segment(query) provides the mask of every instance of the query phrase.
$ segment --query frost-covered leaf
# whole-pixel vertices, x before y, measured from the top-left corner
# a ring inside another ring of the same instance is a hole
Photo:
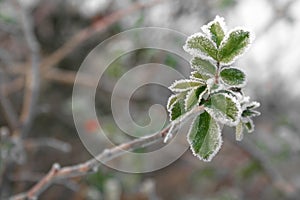
[[[205,161],[209,162],[218,152],[222,144],[221,130],[217,122],[206,112],[203,113],[195,118],[190,129],[187,137],[192,151],[195,156],[204,161]]]
[[[180,99],[174,103],[171,107],[169,113],[170,111],[169,116],[170,114],[170,120],[172,121],[176,119],[182,115],[182,113],[183,115],[185,111],[184,108],[184,99]]]
[[[216,66],[209,61],[207,60],[205,60],[199,57],[194,57],[191,61],[191,67],[196,70],[201,74],[210,76],[214,76],[216,74],[216,70],[217,70]]]
[[[205,24],[202,28],[203,32],[210,36],[210,37],[216,44],[218,48],[223,39],[225,35],[226,28],[224,20],[224,18],[217,16],[216,16],[214,20],[206,25]]]
[[[201,74],[197,71],[193,71],[192,73],[191,71],[191,74],[190,78],[194,80],[197,80],[202,82],[206,82],[210,77],[210,76],[202,74]]]
[[[217,55],[218,51],[214,43],[202,33],[196,33],[187,38],[187,40],[183,48],[184,48],[184,50],[194,56],[200,57],[205,59],[208,58],[212,58],[215,60],[217,60]]]
[[[250,119],[248,119],[248,121],[243,123],[245,128],[246,128],[246,130],[250,133],[254,131],[254,124],[252,120]]]
[[[204,84],[202,82],[195,80],[191,80],[187,79],[185,80],[179,80],[174,82],[169,88],[171,90],[175,92],[182,92],[192,89],[190,88],[198,87]]]
[[[227,85],[235,87],[243,87],[245,85],[246,81],[246,77],[245,73],[240,70],[236,68],[225,68],[221,70],[220,75],[221,78],[223,82]]]
[[[250,102],[246,104],[245,103],[245,108],[248,109],[254,109],[259,107],[260,105],[260,103],[255,101],[251,101],[253,102]]]
[[[192,151],[195,156],[204,161],[211,161],[211,160],[216,154],[219,150],[221,146],[222,143],[221,132],[220,128],[217,122],[206,112],[205,112],[200,115],[196,117],[190,129],[187,137]]]
[[[249,109],[247,109],[242,112],[242,117],[255,117],[260,115],[260,112],[259,112],[255,110]]]
[[[169,110],[174,103],[175,103],[178,98],[178,94],[174,94],[170,96],[167,103],[167,110]]]
[[[218,55],[218,59],[221,63],[226,64],[230,64],[239,56],[245,52],[245,51],[249,46],[251,44],[252,36],[250,32],[242,29],[234,29],[227,34],[221,44],[220,47]]]
[[[255,117],[260,115],[260,112],[259,112],[255,110],[253,110],[261,105],[258,102],[254,101],[252,102],[246,102],[246,103],[242,105],[242,111],[243,109],[242,116],[242,117],[246,117],[244,118],[251,117]]]
[[[225,93],[218,93],[213,95],[212,95],[204,105],[207,112],[218,121],[224,124],[231,126],[236,126],[240,119],[241,115],[241,108],[239,102],[233,97],[232,96]]]
[[[195,88],[189,91],[186,96],[185,101],[185,109],[188,110],[198,103],[199,103],[202,98],[203,94],[205,93],[206,87],[207,86],[202,86],[198,88]]]
[[[236,129],[235,136],[237,141],[241,141],[243,138],[243,123],[241,122],[240,121],[236,127]]]

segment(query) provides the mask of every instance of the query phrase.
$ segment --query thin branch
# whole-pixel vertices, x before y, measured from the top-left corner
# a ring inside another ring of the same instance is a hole
[[[130,7],[116,11],[104,17],[95,23],[88,27],[82,30],[75,35],[61,47],[45,59],[43,61],[41,65],[43,71],[48,69],[52,67],[58,63],[76,48],[80,44],[95,34],[100,32],[131,13],[144,8],[153,6],[154,5],[162,1],[160,0],[154,0],[147,3],[142,3],[138,2],[131,5]]]
[[[70,144],[57,139],[51,138],[39,138],[35,139],[26,139],[24,142],[24,146],[26,149],[30,149],[34,148],[36,149],[40,147],[49,147],[65,153],[66,153],[70,152],[72,147],[71,146]]]
[[[132,151],[139,148],[149,146],[155,143],[161,142],[165,137],[170,129],[171,125],[169,125],[161,131],[148,136],[142,137],[126,143],[124,143],[110,149],[105,150],[94,158],[87,161],[86,162],[71,166],[68,166],[61,168],[59,164],[55,163],[50,170],[46,176],[45,176],[35,185],[28,191],[12,197],[11,196],[10,200],[23,200],[28,199],[30,200],[37,199],[40,194],[44,191],[55,181],[75,177],[82,176],[91,173],[95,173],[98,169],[101,164],[100,161],[104,163],[122,155],[128,151]],[[199,106],[195,108],[185,116],[183,118],[185,122],[196,115],[203,111],[203,106]],[[180,128],[177,125],[176,128]],[[180,123],[180,121],[177,122]]]
[[[62,74],[57,71],[51,72],[49,71],[53,66],[57,64],[69,54],[77,47],[83,42],[99,32],[103,31],[113,24],[122,19],[126,16],[138,10],[153,6],[164,0],[154,0],[148,3],[135,3],[129,7],[125,9],[118,10],[102,18],[95,23],[87,27],[76,34],[72,37],[62,46],[50,55],[41,61],[41,68],[43,72],[41,76],[51,80],[70,84],[74,84],[75,77],[73,73],[71,72],[67,74],[69,76],[65,80],[59,77],[55,77]],[[24,74],[23,69],[28,67],[29,64],[15,64],[15,66],[11,66],[9,69],[11,73],[16,74]],[[13,91],[18,90],[23,86],[19,84],[15,86],[17,87],[12,89],[8,88],[6,93],[15,92]],[[92,85],[83,80],[82,82],[84,86],[85,84]]]
[[[21,172],[21,174],[15,175],[9,175],[8,178],[10,181],[15,182],[37,182],[42,179],[45,175],[46,174],[37,173],[25,172]],[[62,180],[58,180],[53,182],[53,184],[60,185],[61,185],[75,192],[78,191],[79,186],[78,183],[73,180],[69,179],[66,179]]]
[[[22,2],[19,3],[19,8],[21,16],[22,28],[29,48],[31,53],[31,66],[27,72],[26,77],[26,84],[24,98],[23,106],[20,118],[22,125],[21,135],[26,135],[27,131],[28,131],[34,116],[34,109],[37,103],[39,90],[39,67],[40,63],[39,44],[33,31],[33,26],[32,19],[25,7],[22,7]]]
[[[11,130],[16,130],[19,126],[19,121],[16,112],[13,107],[11,103],[6,97],[3,93],[1,87],[0,90],[0,111],[1,109],[7,122]]]
[[[7,83],[1,83],[0,88],[0,90],[2,90],[4,96],[8,96],[13,93],[15,93],[22,90],[24,87],[25,81],[23,76],[19,76],[15,78],[14,79]]]

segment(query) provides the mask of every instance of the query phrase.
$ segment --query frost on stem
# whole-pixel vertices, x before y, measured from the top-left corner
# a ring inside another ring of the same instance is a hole
[[[192,109],[198,106],[202,106],[205,111],[194,116],[193,122],[187,136],[193,154],[202,160],[209,161],[213,158],[220,148],[222,143],[221,130],[219,124],[235,127],[236,140],[239,141],[243,139],[243,134],[244,130],[251,132],[255,129],[252,118],[261,114],[255,110],[260,104],[256,102],[251,102],[249,97],[245,96],[242,90],[246,84],[246,74],[241,70],[232,66],[235,60],[243,54],[248,49],[252,42],[254,37],[253,33],[243,28],[237,28],[227,31],[224,18],[217,16],[214,20],[201,28],[202,32],[196,33],[187,38],[186,42],[183,49],[193,56],[190,65],[193,70],[189,79],[175,81],[169,88],[176,94],[170,96],[167,107],[170,114],[170,119],[173,124],[168,133],[165,141],[169,140],[172,135],[174,124],[178,124],[190,113]]]

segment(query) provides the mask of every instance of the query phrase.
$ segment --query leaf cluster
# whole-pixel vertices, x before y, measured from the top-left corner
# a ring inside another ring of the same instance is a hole
[[[234,61],[244,53],[249,47],[252,41],[253,35],[251,32],[243,28],[237,28],[227,31],[223,17],[216,16],[213,21],[202,27],[202,32],[194,34],[188,37],[184,46],[184,50],[193,56],[190,65],[193,70],[189,79],[176,81],[168,88],[175,93],[169,97],[167,107],[172,126],[166,138],[173,134],[173,127],[188,115],[185,115],[196,107],[203,106],[205,110],[200,114],[195,116],[188,134],[187,138],[194,155],[205,161],[210,161],[220,149],[222,142],[222,136],[221,131],[224,124],[236,128],[236,140],[242,140],[244,130],[251,133],[254,129],[252,118],[261,114],[255,110],[259,106],[259,102],[251,102],[249,97],[244,94],[242,90],[246,84],[246,74],[241,70],[233,66]]]

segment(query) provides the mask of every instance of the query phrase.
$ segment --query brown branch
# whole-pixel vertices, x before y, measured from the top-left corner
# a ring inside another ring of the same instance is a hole
[[[40,75],[48,79],[55,81],[69,84],[73,84],[76,76],[74,73],[66,71],[68,78],[61,78],[62,73],[49,71],[53,66],[57,64],[83,42],[99,32],[103,31],[110,26],[118,21],[122,19],[127,15],[144,8],[150,7],[164,0],[154,0],[150,2],[142,4],[143,3],[136,3],[125,9],[119,10],[112,13],[106,16],[99,20],[95,23],[82,30],[68,40],[65,44],[50,55],[42,60],[40,65],[43,72]],[[29,68],[29,64],[15,64],[15,66],[11,66],[9,69],[11,73],[16,74],[24,74],[23,68]],[[16,87],[8,88],[6,94],[19,90],[22,86],[22,84],[19,84],[21,80],[20,79],[17,85],[16,83]],[[91,85],[88,80],[87,82],[83,80],[82,83],[84,85]],[[58,77],[55,75],[59,75]]]
[[[129,142],[121,144],[117,146],[110,149],[105,150],[94,158],[87,161],[86,162],[71,166],[68,166],[61,168],[59,164],[55,163],[50,170],[46,176],[45,176],[35,185],[28,191],[24,193],[19,194],[10,198],[10,200],[24,200],[28,199],[30,200],[37,199],[39,195],[49,187],[54,181],[58,181],[64,179],[81,176],[91,173],[95,173],[98,169],[101,164],[99,161],[104,162],[104,163],[122,155],[128,151],[132,151],[139,148],[149,146],[155,143],[161,142],[165,137],[170,129],[171,125],[168,125],[167,127],[160,131],[151,135],[139,138]],[[195,108],[184,117],[182,122],[185,122],[191,118],[198,114],[203,110],[203,106],[199,106]],[[177,125],[174,131],[180,127]],[[180,121],[176,122],[180,124]]]
[[[95,34],[100,32],[104,30],[108,27],[110,26],[124,17],[133,12],[147,7],[150,7],[156,4],[162,0],[154,0],[147,3],[138,3],[140,2],[135,3],[129,7],[128,8],[116,11],[104,17],[95,23],[88,27],[82,30],[75,35],[61,47],[49,56],[43,60],[41,64],[42,70],[47,70],[52,67],[58,63],[70,53],[78,46],[84,41],[86,40]]]
[[[44,73],[44,78],[48,80],[65,84],[73,86],[76,78],[77,72],[75,71],[59,69],[53,69],[51,70],[45,74]],[[82,74],[77,78],[76,82],[82,86],[93,87],[98,84],[98,78],[89,74]]]
[[[19,173],[21,174],[15,175],[9,175],[8,178],[10,181],[15,182],[37,182],[42,179],[45,175],[45,174],[38,173],[24,172]],[[60,180],[52,182],[57,185],[61,185],[75,192],[78,191],[79,186],[77,182],[74,180],[68,179],[64,179],[66,180]]]
[[[0,88],[0,90],[2,90],[4,96],[8,96],[13,93],[17,92],[24,88],[25,81],[23,76],[19,76],[9,82],[5,83],[1,83]]]
[[[71,146],[70,144],[57,139],[51,138],[44,138],[28,139],[28,138],[22,143],[24,143],[24,147],[27,149],[37,149],[41,147],[47,147],[52,148],[59,151],[66,153],[70,152],[72,147]]]
[[[6,97],[7,96],[3,94],[2,89],[1,87],[0,89],[0,110],[2,110],[2,114],[3,113],[6,120],[10,129],[13,130],[14,130],[18,129],[19,125],[19,121],[16,112],[13,107],[11,103]]]
[[[20,11],[21,17],[22,27],[25,37],[27,43],[31,53],[31,66],[28,70],[26,74],[26,84],[24,94],[24,99],[22,111],[20,117],[20,121],[22,124],[22,130],[14,132],[20,134],[24,136],[28,131],[34,116],[34,109],[36,105],[38,99],[39,87],[39,67],[40,61],[39,48],[39,44],[33,31],[33,26],[32,19],[25,7],[23,7],[21,2],[18,7]]]

